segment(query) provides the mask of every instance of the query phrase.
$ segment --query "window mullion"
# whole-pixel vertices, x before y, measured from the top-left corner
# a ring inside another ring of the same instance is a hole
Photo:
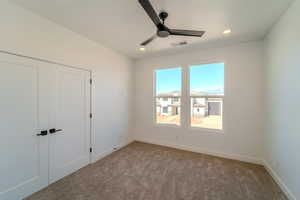
[[[188,66],[184,65],[182,68],[182,86],[181,103],[182,103],[181,106],[182,107],[181,112],[182,117],[181,118],[182,126],[186,128],[188,127],[189,121],[190,120],[189,113],[189,103],[188,99],[189,87],[188,68]]]

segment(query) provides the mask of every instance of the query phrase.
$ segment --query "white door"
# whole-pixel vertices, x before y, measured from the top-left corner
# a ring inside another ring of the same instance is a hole
[[[45,187],[49,184],[73,172],[90,163],[90,155],[89,151],[90,145],[90,73],[83,70],[69,68],[45,63],[10,55],[0,54],[0,200],[20,200]],[[47,130],[48,135],[42,136],[38,136],[42,130]],[[50,134],[49,130],[53,128],[63,130]]]
[[[90,160],[90,73],[86,71],[52,65],[50,69],[53,69],[51,83],[52,87],[50,92],[51,96],[50,125],[52,129],[57,131],[49,135],[49,161],[50,165],[49,172],[49,177],[50,183],[52,183],[67,175],[72,173],[81,168],[89,164]]]
[[[6,56],[1,54],[0,57],[0,200],[19,200],[35,192],[48,185],[48,145],[47,136],[36,136],[43,129],[47,129],[47,120],[46,109],[44,98],[46,98],[44,87],[45,85],[39,83],[43,77],[39,75],[44,72],[33,62],[11,56]]]

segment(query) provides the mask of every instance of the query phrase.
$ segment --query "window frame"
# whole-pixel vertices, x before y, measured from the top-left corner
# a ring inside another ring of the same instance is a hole
[[[225,125],[224,121],[225,116],[224,111],[224,106],[226,91],[226,83],[225,85],[226,79],[226,62],[224,61],[211,61],[207,62],[199,62],[196,64],[189,64],[186,66],[184,67],[187,67],[187,82],[186,95],[187,93],[186,99],[187,97],[188,111],[187,121],[188,125],[188,129],[196,131],[206,132],[213,133],[224,133],[225,131]],[[212,64],[216,64],[217,63],[223,63],[224,67],[224,84],[223,82],[224,90],[224,94],[225,95],[221,96],[222,100],[222,107],[221,111],[222,117],[222,129],[216,129],[210,128],[198,127],[192,126],[191,119],[191,112],[192,114],[191,105],[191,98],[192,98],[190,94],[190,73],[191,67],[195,66],[208,65]]]
[[[191,134],[196,132],[201,133],[214,133],[216,134],[225,133],[226,127],[225,120],[226,114],[226,107],[224,106],[226,101],[226,69],[227,63],[225,59],[214,59],[210,60],[200,60],[187,63],[178,62],[174,65],[170,64],[163,66],[157,66],[152,68],[153,85],[152,102],[152,120],[154,126],[162,127],[179,128],[183,128],[189,130]],[[223,100],[222,105],[222,129],[212,129],[208,128],[198,127],[191,126],[191,117],[190,84],[190,67],[202,65],[214,64],[217,63],[224,63],[224,95],[222,96]],[[181,95],[177,98],[180,98],[180,125],[175,124],[157,123],[156,110],[156,70],[165,69],[171,69],[174,68],[181,68]]]
[[[153,70],[153,88],[152,101],[153,109],[152,107],[153,113],[152,111],[153,124],[156,126],[168,127],[177,128],[181,128],[183,124],[182,115],[182,107],[183,89],[183,85],[184,67],[181,65],[172,65],[174,66],[159,67],[155,67]],[[180,113],[179,111],[180,121],[179,119],[180,124],[179,125],[170,123],[157,123],[157,112],[156,99],[158,98],[156,95],[156,80],[157,80],[156,76],[156,72],[157,70],[172,69],[177,69],[178,67],[181,71],[181,81],[180,92],[180,96],[175,97],[180,99]]]

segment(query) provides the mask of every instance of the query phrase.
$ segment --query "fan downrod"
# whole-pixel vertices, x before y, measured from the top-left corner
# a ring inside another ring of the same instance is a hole
[[[159,15],[160,18],[163,22],[164,25],[164,22],[167,18],[168,17],[168,13],[164,11],[160,12]]]

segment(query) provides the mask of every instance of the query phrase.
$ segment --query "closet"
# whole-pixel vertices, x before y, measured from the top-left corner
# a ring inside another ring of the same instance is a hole
[[[0,172],[0,200],[7,200],[21,199],[43,188],[69,174],[90,163],[90,150],[91,144],[90,135],[91,123],[90,119],[91,107],[91,72],[86,70],[64,66],[13,55],[9,55],[0,53]]]

